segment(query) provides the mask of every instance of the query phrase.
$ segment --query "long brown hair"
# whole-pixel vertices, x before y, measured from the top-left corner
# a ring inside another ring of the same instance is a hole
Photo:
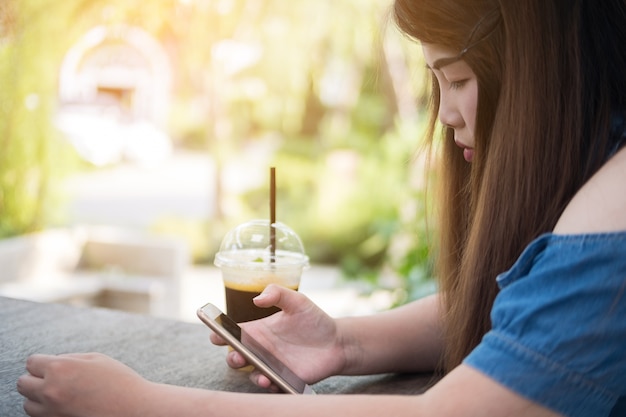
[[[397,0],[394,9],[397,23],[401,30],[419,41],[443,45],[459,51],[466,46],[467,38],[481,18],[496,11],[496,20],[485,26],[484,39],[462,56],[477,76],[479,89],[475,139],[475,155],[473,164],[467,164],[452,139],[452,130],[444,128],[444,141],[438,165],[439,203],[439,251],[437,271],[444,310],[444,328],[447,343],[442,366],[448,371],[458,365],[491,327],[490,311],[497,293],[496,276],[509,268],[528,243],[541,234],[552,230],[562,212],[575,193],[602,164],[611,144],[608,132],[612,110],[626,108],[623,97],[626,67],[623,57],[625,9],[623,0],[606,0],[599,2],[588,0],[530,0],[521,2],[510,0]],[[438,108],[438,85],[433,78],[430,138],[434,138]]]

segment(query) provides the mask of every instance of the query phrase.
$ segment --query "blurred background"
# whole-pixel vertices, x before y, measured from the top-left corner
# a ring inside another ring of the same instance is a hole
[[[219,292],[219,278],[211,263],[226,231],[249,219],[269,217],[269,166],[277,167],[277,219],[293,228],[301,237],[312,264],[301,285],[335,314],[357,314],[400,304],[433,292],[426,208],[423,159],[419,155],[427,94],[420,47],[399,34],[391,18],[391,0],[152,0],[0,0],[0,294],[46,301],[87,300],[76,288],[78,271],[108,277],[92,281],[89,303],[124,308],[120,300],[133,292],[111,283],[112,276],[154,277],[160,272],[132,264],[167,259],[165,252],[133,252],[131,248],[176,245],[169,276],[179,281],[175,286],[136,285],[133,291],[177,296],[176,306],[160,315],[187,318],[209,289]],[[346,309],[346,296],[370,307],[360,311],[356,302]],[[138,311],[160,312],[149,306]],[[64,294],[58,289],[71,282]]]

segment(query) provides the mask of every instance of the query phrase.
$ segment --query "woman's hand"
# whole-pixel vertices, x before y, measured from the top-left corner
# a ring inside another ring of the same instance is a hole
[[[141,415],[140,399],[145,399],[150,383],[126,366],[121,363],[101,354],[90,353],[53,356],[49,355],[32,355],[27,359],[26,368],[28,373],[18,378],[17,391],[26,398],[24,408],[29,416],[75,416],[104,417]]]
[[[266,318],[241,324],[245,331],[258,341],[307,383],[314,383],[329,376],[339,373],[343,368],[346,361],[341,339],[335,321],[301,293],[275,285],[270,285],[253,302],[260,307],[275,306],[283,310]],[[235,350],[227,355],[227,364],[236,369],[248,366],[246,360]],[[259,386],[273,390],[278,390],[266,377],[257,372],[251,372],[251,380]],[[224,341],[215,334],[211,334],[211,341],[218,345],[224,345]]]

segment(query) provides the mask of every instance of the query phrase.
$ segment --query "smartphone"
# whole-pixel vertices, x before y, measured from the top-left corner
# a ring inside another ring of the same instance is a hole
[[[294,394],[315,394],[312,388],[291,371],[288,367],[266,349],[258,342],[249,335],[235,322],[214,305],[208,303],[197,310],[198,317],[210,328],[221,337],[234,349],[243,355],[247,360],[251,364],[278,386],[283,392]]]

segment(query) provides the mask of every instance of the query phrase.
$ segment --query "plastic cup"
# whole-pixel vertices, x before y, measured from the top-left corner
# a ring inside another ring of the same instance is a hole
[[[219,251],[216,255],[214,262],[221,270],[225,289],[226,309],[228,315],[235,321],[239,323],[266,317],[279,311],[278,308],[260,308],[253,304],[252,299],[261,293],[267,285],[274,283],[291,289],[298,290],[303,269],[309,265],[301,240],[293,230],[280,222],[274,223],[275,237],[275,249],[272,254],[270,243],[270,226],[268,220],[253,220],[236,227],[227,233],[222,242]]]

